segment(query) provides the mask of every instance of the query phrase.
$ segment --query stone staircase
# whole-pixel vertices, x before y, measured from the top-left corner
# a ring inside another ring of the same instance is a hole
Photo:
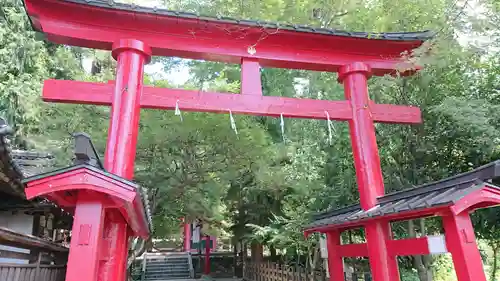
[[[161,254],[145,253],[142,260],[143,271],[141,281],[156,281],[179,280],[184,280],[194,278],[194,273],[191,254],[189,253],[163,253]]]

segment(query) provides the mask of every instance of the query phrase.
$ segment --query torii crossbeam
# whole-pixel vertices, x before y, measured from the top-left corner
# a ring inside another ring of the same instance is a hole
[[[144,87],[140,103],[141,108],[174,110],[177,104],[181,110],[188,111],[222,113],[234,113],[264,116],[298,118],[327,119],[326,111],[332,120],[338,120],[345,121],[352,120],[352,106],[347,99],[338,101],[326,100],[304,99],[267,96],[263,96],[260,88],[258,92],[248,92],[243,90],[241,94],[218,93],[189,90],[148,87]],[[43,89],[43,100],[51,102],[103,105],[112,105],[114,84],[96,83],[62,80],[46,80]],[[384,104],[377,104],[370,101],[370,111],[372,115],[373,121],[385,123],[414,124],[422,122],[419,107]],[[260,79],[260,73],[256,72],[253,77],[242,77],[243,80],[253,78]]]
[[[56,43],[109,50],[117,61],[116,81],[101,83],[49,80],[44,83],[43,100],[54,102],[112,105],[110,126],[104,167],[110,172],[128,179],[132,179],[138,130],[140,108],[173,109],[177,103],[182,110],[210,112],[229,112],[246,114],[300,118],[327,119],[326,111],[331,119],[349,122],[354,157],[362,209],[367,210],[376,205],[376,198],[385,194],[375,134],[374,122],[411,124],[421,123],[420,109],[410,106],[376,104],[369,99],[367,81],[373,75],[396,74],[410,75],[418,68],[402,60],[402,54],[418,47],[431,36],[431,32],[373,34],[253,21],[203,17],[197,15],[136,6],[104,0],[24,0],[33,27],[46,35],[48,39]],[[153,55],[198,59],[241,64],[241,94],[208,93],[193,91],[143,87],[143,68]],[[339,101],[313,100],[263,96],[261,84],[260,67],[273,67],[338,72],[340,81],[344,86],[346,99]],[[366,226],[368,255],[374,281],[399,281],[397,261],[388,251],[389,223],[377,221]],[[95,265],[97,273],[91,272],[83,277],[76,258],[69,259],[74,262],[68,264],[67,281],[86,280],[90,281],[105,280],[122,281],[124,251],[107,253],[104,261],[94,260],[85,261]],[[84,233],[90,237],[101,237],[103,231],[108,234],[109,243],[123,243],[123,239],[112,238],[123,229],[113,225],[124,221],[115,218],[103,227]],[[70,254],[85,259],[83,245],[71,250]],[[87,245],[94,248],[85,251],[99,251],[99,246]],[[92,240],[100,244],[100,239]],[[78,224],[72,228],[78,230]]]

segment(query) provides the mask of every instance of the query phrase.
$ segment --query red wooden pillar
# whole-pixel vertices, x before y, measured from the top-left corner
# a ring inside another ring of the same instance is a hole
[[[105,168],[109,172],[130,180],[133,178],[140,113],[140,100],[143,88],[143,77],[144,65],[149,62],[151,55],[151,48],[139,40],[127,39],[113,43],[112,54],[117,61],[116,79],[111,114],[105,158]],[[126,276],[126,268],[128,251],[128,227],[123,217],[117,213],[106,212],[104,228],[106,235],[106,241],[109,246],[108,256],[99,271],[103,281],[124,281]]]
[[[339,230],[335,230],[326,233],[327,246],[328,256],[328,265],[329,269],[330,281],[344,281],[344,272],[343,257],[339,253],[338,248],[341,244],[341,238]]]
[[[243,58],[241,62],[241,94],[248,95],[255,95],[262,96],[262,88],[260,72],[260,65],[258,59],[252,58]]]
[[[360,195],[360,202],[363,209],[368,210],[376,205],[376,198],[384,194],[384,187],[382,174],[376,139],[374,123],[370,109],[370,101],[368,93],[367,81],[371,74],[371,70],[369,66],[363,63],[354,63],[343,66],[339,71],[339,81],[344,84],[345,99],[349,100],[352,108],[352,120],[349,120],[349,125],[358,187]],[[399,272],[396,258],[389,255],[386,242],[390,239],[390,227],[387,223],[373,222],[366,225],[366,234],[370,264],[371,269],[374,281],[399,281]]]
[[[101,197],[82,191],[78,193],[78,202],[76,205],[72,230],[72,237],[70,245],[71,250],[68,259],[66,277],[66,281],[78,281],[83,280],[94,281],[98,281],[98,272],[100,251],[102,247],[102,236],[104,216],[104,208]]]
[[[207,235],[205,238],[206,238],[205,243],[205,259],[204,274],[206,275],[210,275],[211,271],[210,266],[210,245],[211,237]]]
[[[187,221],[184,217],[184,251],[189,252],[191,251],[191,242],[192,238],[191,228],[191,224],[187,222]]]
[[[455,216],[456,215],[443,216],[443,223],[445,231],[445,236],[447,247],[452,256],[454,266],[458,281],[487,281],[483,268],[482,260],[478,249],[472,224],[468,212],[463,212]]]

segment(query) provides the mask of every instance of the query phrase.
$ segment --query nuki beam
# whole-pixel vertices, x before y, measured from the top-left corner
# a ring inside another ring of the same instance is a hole
[[[388,247],[389,255],[394,256],[428,255],[433,254],[439,254],[448,253],[444,236],[442,235],[435,236],[430,236],[414,238],[391,240],[388,241]],[[342,257],[368,257],[368,248],[366,243],[356,243],[352,244],[345,244],[333,246],[336,253]]]
[[[345,100],[336,101],[292,98],[269,96],[262,96],[253,92],[246,94],[237,94],[206,92],[189,90],[148,87],[144,87],[140,103],[142,108],[174,110],[177,102],[181,111],[189,111],[223,113],[229,112],[243,114],[278,117],[283,113],[284,117],[294,118],[327,119],[326,110],[332,120],[348,121],[352,119],[352,109],[349,101]],[[63,80],[45,80],[43,90],[43,100],[51,102],[82,104],[111,105],[114,85],[110,83],[97,83]],[[374,121],[384,123],[413,124],[421,123],[421,113],[419,107],[384,104],[378,104],[370,102],[369,107]]]

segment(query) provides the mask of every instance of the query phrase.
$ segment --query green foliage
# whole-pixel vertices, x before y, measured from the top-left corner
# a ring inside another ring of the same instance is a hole
[[[404,269],[400,271],[400,276],[401,280],[410,281],[421,281],[419,278],[417,273],[416,270],[412,269]]]

